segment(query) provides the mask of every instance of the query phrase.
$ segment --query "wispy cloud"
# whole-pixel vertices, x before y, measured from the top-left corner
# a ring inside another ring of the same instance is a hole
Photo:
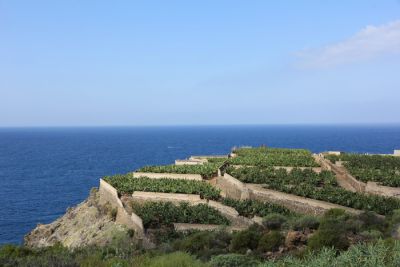
[[[368,26],[361,30],[351,37],[338,43],[330,44],[324,47],[316,49],[310,49],[301,51],[296,54],[299,60],[297,66],[304,68],[322,68],[340,65],[376,58],[382,56],[390,55],[400,53],[400,19],[387,24],[376,26]]]

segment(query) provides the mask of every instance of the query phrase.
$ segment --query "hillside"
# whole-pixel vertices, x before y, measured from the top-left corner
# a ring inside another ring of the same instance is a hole
[[[397,181],[400,168],[399,158],[391,155],[356,155],[324,153],[317,155],[303,149],[258,148],[237,148],[225,156],[193,156],[186,160],[177,160],[174,165],[156,166],[145,166],[134,172],[101,178],[98,191],[93,189],[88,199],[76,207],[68,210],[64,216],[49,225],[40,225],[25,237],[25,246],[34,249],[59,244],[72,249],[90,247],[110,247],[123,245],[135,254],[149,253],[163,254],[178,251],[187,252],[203,262],[211,261],[214,266],[226,266],[222,262],[241,262],[239,266],[247,263],[251,266],[274,259],[284,260],[286,256],[303,255],[318,251],[323,247],[331,247],[339,251],[352,250],[357,243],[374,245],[378,240],[399,238],[400,210],[400,200],[397,194]],[[379,180],[372,173],[380,173]],[[391,247],[395,243],[383,243]],[[369,182],[374,183],[372,188]]]

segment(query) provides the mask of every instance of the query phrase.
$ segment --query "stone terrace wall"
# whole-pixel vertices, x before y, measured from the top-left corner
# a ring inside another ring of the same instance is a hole
[[[367,182],[365,189],[365,192],[371,194],[381,195],[383,196],[400,198],[400,188],[391,187],[379,185],[375,182]]]
[[[223,174],[225,175],[217,177],[216,182],[216,187],[217,187],[222,190],[226,197],[239,200],[246,199],[250,198],[249,197],[249,193],[247,187],[246,189],[246,185],[237,179],[226,173]]]
[[[194,160],[188,159],[190,160],[175,160],[175,165],[203,165],[206,161],[207,160],[202,160],[192,159]]]
[[[195,230],[206,231],[210,231],[223,230],[227,232],[240,231],[246,229],[247,227],[224,226],[219,225],[207,224],[198,224],[178,223],[174,223],[174,229],[178,232],[187,232]]]
[[[142,219],[133,212],[130,216],[123,206],[121,201],[118,196],[117,190],[109,184],[102,179],[100,179],[99,194],[99,200],[100,204],[104,204],[109,203],[113,208],[117,209],[116,223],[124,225],[128,227],[135,230],[135,234],[139,237],[144,237],[144,229]]]
[[[146,177],[153,179],[159,179],[164,178],[175,179],[192,180],[196,180],[200,181],[203,180],[201,175],[199,174],[185,174],[165,173],[153,173],[137,172],[133,172],[133,175],[132,173],[133,178]]]
[[[247,186],[250,190],[251,199],[256,199],[261,201],[265,201],[277,204],[284,206],[293,211],[300,213],[306,214],[321,215],[328,210],[333,208],[337,208],[345,210],[353,214],[358,214],[362,212],[362,211],[338,205],[327,202],[311,199],[289,194],[267,189],[261,187],[261,185],[251,184],[247,184]]]
[[[153,192],[149,192],[135,191],[132,195],[133,200],[136,201],[141,202],[145,201],[164,202],[171,202],[175,203],[184,202],[188,202],[192,204],[201,202],[202,201],[199,195],[191,194],[166,193]]]
[[[209,206],[217,210],[224,216],[229,219],[233,226],[249,226],[254,223],[252,220],[238,215],[239,214],[234,208],[227,206],[215,201],[210,200],[200,199],[200,195],[187,194],[165,193],[149,192],[145,192],[135,191],[132,195],[133,201],[144,202],[148,201],[155,202],[170,202],[174,203],[185,202],[189,203],[191,205],[195,205],[204,204]]]

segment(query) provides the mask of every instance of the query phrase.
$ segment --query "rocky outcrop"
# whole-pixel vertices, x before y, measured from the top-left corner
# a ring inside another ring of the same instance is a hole
[[[115,223],[115,212],[110,205],[101,205],[99,202],[98,190],[92,190],[90,196],[84,201],[75,207],[69,208],[65,214],[55,221],[49,224],[40,224],[33,230],[25,236],[24,243],[29,247],[44,247],[53,245],[59,243],[64,246],[74,248],[92,245],[97,245],[101,246],[109,244],[113,242],[118,242],[124,239],[125,241],[134,242],[132,230],[129,230],[126,226]]]

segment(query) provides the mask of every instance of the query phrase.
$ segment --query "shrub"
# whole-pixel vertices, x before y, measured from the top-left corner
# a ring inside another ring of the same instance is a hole
[[[136,266],[147,267],[200,267],[206,267],[207,265],[202,263],[201,261],[197,260],[192,256],[186,253],[180,252],[176,252],[174,253],[168,254],[155,257],[145,260],[138,265]]]
[[[322,219],[319,227],[317,232],[308,240],[308,244],[310,248],[316,250],[320,249],[325,246],[330,247],[334,247],[341,250],[348,248],[349,243],[346,237],[346,230],[344,226],[344,221],[342,216],[336,217],[331,217],[327,216]],[[336,216],[339,214],[335,214]]]
[[[276,230],[281,228],[283,224],[287,221],[287,218],[284,216],[280,214],[274,213],[268,215],[263,218],[263,226],[270,230]]]
[[[211,267],[250,267],[257,266],[261,263],[259,261],[251,257],[243,255],[237,254],[224,254],[226,255],[221,255],[215,256],[211,259],[210,263]]]
[[[204,232],[197,232],[190,234],[184,238],[180,240],[175,241],[173,245],[173,249],[188,252],[198,257],[203,260],[207,260],[211,258],[211,256],[227,252],[228,247],[231,240],[231,235],[224,231],[216,231]]]
[[[257,248],[259,239],[260,239],[260,231],[261,231],[260,227],[254,225],[245,230],[234,233],[232,239],[230,246],[230,249],[232,252],[245,253],[248,249],[253,250]]]
[[[292,223],[292,229],[298,231],[304,230],[307,229],[316,229],[318,228],[320,223],[318,218],[317,218],[313,216],[306,215],[299,218],[296,218]]]
[[[260,239],[258,245],[258,250],[261,252],[277,251],[282,244],[283,244],[285,239],[283,235],[278,231],[271,231],[269,232],[264,234]]]

